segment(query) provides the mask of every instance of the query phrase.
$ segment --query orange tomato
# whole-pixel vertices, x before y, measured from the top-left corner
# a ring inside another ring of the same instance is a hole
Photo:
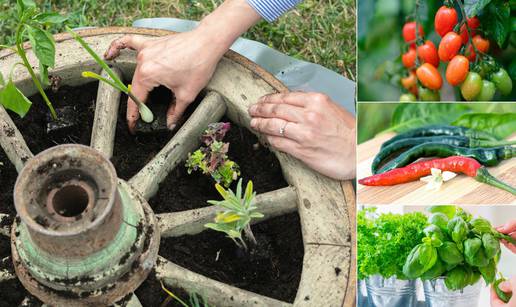
[[[436,67],[429,63],[423,63],[416,71],[416,76],[425,87],[434,90],[439,90],[442,86],[443,81],[441,76],[439,72]]]
[[[447,67],[446,72],[446,79],[450,85],[456,86],[462,83],[466,78],[469,72],[469,61],[466,57],[461,55],[457,55],[450,61]]]
[[[410,48],[406,53],[402,55],[402,62],[405,67],[410,69],[415,67],[416,56],[416,52],[415,48]]]

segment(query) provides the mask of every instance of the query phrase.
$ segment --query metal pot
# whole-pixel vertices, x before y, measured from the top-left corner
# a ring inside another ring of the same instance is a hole
[[[395,277],[385,278],[379,275],[375,275],[373,276],[369,276],[366,280],[368,306],[375,307],[415,307],[417,303],[416,288],[416,280],[400,280]]]
[[[449,290],[444,283],[444,278],[440,278],[436,279],[423,281],[423,284],[426,306],[431,307],[446,307],[450,306],[459,307],[469,307],[478,305],[481,289],[483,284],[482,280],[473,285],[465,287],[464,289],[455,291]]]
[[[365,280],[358,280],[357,289],[357,307],[369,307],[369,305],[367,299],[367,289]]]

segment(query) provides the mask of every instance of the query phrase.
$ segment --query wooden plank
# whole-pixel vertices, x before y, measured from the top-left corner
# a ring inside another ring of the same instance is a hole
[[[305,248],[305,254],[303,262],[303,271],[299,287],[294,306],[299,307],[305,306],[310,307],[314,306],[337,307],[343,306],[346,297],[354,295],[353,293],[347,293],[351,267],[349,259],[351,258],[351,251],[350,247],[346,247],[325,245],[307,245]]]
[[[0,105],[0,146],[2,147],[10,161],[12,162],[18,172],[20,172],[25,164],[29,159],[33,157],[32,153],[29,149],[23,137],[20,132],[17,128],[7,112],[4,107]]]
[[[117,89],[103,82],[99,82],[96,104],[94,124],[93,124],[91,140],[91,147],[105,154],[108,159],[112,158],[114,144],[117,120],[120,101],[121,92]],[[115,74],[121,78],[122,74],[118,68],[114,67],[112,69]],[[104,70],[101,75],[109,80],[109,76]]]
[[[350,261],[351,265],[349,276],[347,284],[347,289],[345,299],[342,306],[345,307],[356,307],[357,276],[357,268],[354,264],[356,263],[357,251],[356,247],[357,245],[356,218],[356,194],[355,189],[351,181],[342,182],[342,185],[343,192],[346,198],[346,203],[348,207],[348,214],[350,223],[350,227],[353,231],[351,233],[351,257]]]
[[[240,307],[268,306],[273,307],[285,307],[293,305],[274,299],[228,285],[187,270],[159,256],[155,269],[156,273],[156,277],[170,287],[175,287],[184,289],[190,293],[196,293],[208,300],[208,304],[215,306]]]
[[[428,191],[424,182],[418,181],[387,187],[366,187],[357,183],[358,203],[364,205],[399,204],[422,205],[437,205],[447,203],[451,203],[459,205],[474,204],[516,204],[516,197],[507,192],[491,186],[478,182],[474,179],[461,174],[455,178],[445,183],[439,191]],[[375,155],[380,151],[381,144],[393,136],[393,134],[385,134],[377,137],[358,146],[358,153],[357,178],[363,178],[371,175],[371,165]],[[494,176],[512,186],[516,186],[516,159],[513,159],[504,161],[497,166],[489,168],[489,172]],[[516,140],[516,134],[508,139],[511,140]]]
[[[208,222],[212,222],[215,216],[220,209],[216,205],[203,208],[171,213],[158,214],[157,218],[161,232],[161,237],[175,237],[185,235],[195,235],[207,229],[203,226]],[[255,204],[259,208],[259,212],[266,216],[260,219],[253,219],[252,224],[256,223],[278,216],[293,212],[297,210],[297,195],[293,187],[289,187],[262,194],[256,196]]]

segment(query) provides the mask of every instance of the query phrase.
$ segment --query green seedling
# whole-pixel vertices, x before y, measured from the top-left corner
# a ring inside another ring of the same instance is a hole
[[[164,286],[162,282],[161,281],[161,286],[163,290],[164,291],[172,298],[178,302],[180,304],[185,307],[209,307],[208,303],[204,297],[202,297],[202,302],[197,293],[191,293],[189,297],[189,304],[188,304],[169,290]]]
[[[104,82],[113,87],[126,94],[137,104],[140,115],[143,121],[147,123],[150,123],[154,121],[154,116],[151,110],[135,96],[131,93],[131,85],[126,86],[112,70],[106,62],[85,42],[83,38],[76,33],[70,28],[66,26],[66,29],[74,39],[80,43],[82,47],[86,50],[95,61],[109,76],[111,80],[103,77],[96,73],[90,71],[86,71],[82,72],[82,76],[86,78],[92,78]]]
[[[229,149],[229,143],[221,142],[227,132],[230,128],[230,123],[211,123],[201,137],[201,139],[205,146],[203,146],[194,152],[189,154],[186,163],[186,165],[189,175],[194,171],[200,171],[204,174],[210,174],[215,181],[227,188],[230,186],[233,181],[237,179],[240,173],[238,164],[228,159],[227,153]]]
[[[14,64],[11,68],[7,83],[0,72],[0,104],[22,117],[26,115],[32,104],[30,100],[15,86],[12,80],[12,76],[14,68],[19,65],[25,68],[31,77],[35,86],[45,102],[49,109],[53,118],[56,120],[57,116],[52,104],[44,91],[43,87],[49,85],[48,69],[55,67],[55,40],[47,29],[49,26],[61,24],[68,19],[54,12],[40,12],[33,0],[17,0],[17,24],[15,34],[15,47],[0,45],[0,48],[6,48],[10,49],[20,57],[21,61]],[[32,49],[39,62],[39,77],[37,76],[28,60],[23,44],[25,38],[28,38]]]
[[[222,201],[211,200],[207,202],[223,209],[223,211],[217,213],[213,223],[204,224],[206,227],[216,231],[223,232],[241,248],[247,250],[247,245],[242,236],[242,231],[255,246],[257,243],[250,226],[251,219],[264,218],[263,214],[256,211],[258,208],[253,204],[256,194],[253,190],[253,185],[252,181],[247,182],[245,193],[242,197],[242,179],[239,179],[237,186],[236,195],[231,189],[226,190],[220,185],[216,183],[216,188],[219,193],[223,197]]]

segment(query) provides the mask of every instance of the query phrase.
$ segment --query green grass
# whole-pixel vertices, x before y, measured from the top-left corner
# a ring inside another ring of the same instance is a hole
[[[296,58],[305,60],[325,66],[353,80],[356,76],[355,21],[355,0],[306,0],[293,10],[273,23],[261,22],[245,34],[245,38],[256,40]],[[76,1],[68,0],[54,1],[44,0],[36,2],[43,8],[58,11],[62,14],[70,17],[70,26],[129,26],[135,19],[151,17],[171,17],[198,20],[209,13],[224,0],[201,0],[197,1],[177,0],[109,0],[105,1],[95,0],[84,0]],[[13,39],[15,6],[16,0],[0,0],[0,44],[13,44]]]

